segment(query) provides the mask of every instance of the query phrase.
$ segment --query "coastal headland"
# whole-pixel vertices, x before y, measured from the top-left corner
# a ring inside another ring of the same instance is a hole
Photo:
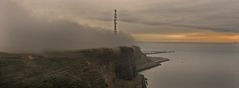
[[[0,53],[0,88],[146,88],[147,86],[146,78],[141,74],[139,72],[161,65],[162,62],[168,61],[170,60],[166,58],[156,57],[149,57],[141,51],[140,47],[134,46],[121,46],[123,47],[108,48],[86,49],[82,50],[66,51],[60,51],[48,52],[40,54],[24,53],[17,54],[7,53]]]

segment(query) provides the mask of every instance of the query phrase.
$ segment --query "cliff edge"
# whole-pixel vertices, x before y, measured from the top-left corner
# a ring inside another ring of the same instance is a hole
[[[145,54],[141,52],[140,48],[136,46],[130,47],[104,48],[94,49],[90,49],[71,51],[49,52],[42,54],[20,54],[0,53],[0,88],[146,88],[146,83],[145,79],[143,75],[139,74],[140,71],[143,71],[159,65],[163,62],[170,60],[166,58],[154,57],[149,57]]]

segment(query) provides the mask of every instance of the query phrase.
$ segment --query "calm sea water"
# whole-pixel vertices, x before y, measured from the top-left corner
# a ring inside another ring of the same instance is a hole
[[[146,71],[142,72],[148,78],[149,88],[239,88],[239,44],[178,44],[156,43],[140,43],[138,44],[144,51],[159,50],[163,50],[176,51],[175,53],[161,54],[154,56],[160,56],[170,58],[171,61],[163,63],[163,65]]]

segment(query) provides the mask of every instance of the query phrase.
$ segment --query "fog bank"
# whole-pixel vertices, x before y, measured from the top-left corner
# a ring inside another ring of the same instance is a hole
[[[104,30],[101,28],[92,27],[83,25],[80,24],[71,20],[65,19],[47,18],[43,17],[35,16],[29,11],[22,7],[19,3],[8,0],[1,0],[0,3],[0,51],[9,52],[39,52],[53,50],[67,50],[84,49],[89,48],[110,47],[128,45],[133,45],[133,38],[128,35],[129,34],[119,33],[116,37],[112,31]]]

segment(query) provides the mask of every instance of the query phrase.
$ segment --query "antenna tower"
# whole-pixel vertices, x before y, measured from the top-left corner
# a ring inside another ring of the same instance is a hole
[[[114,33],[116,36],[117,32],[117,10],[115,8],[114,13]]]

